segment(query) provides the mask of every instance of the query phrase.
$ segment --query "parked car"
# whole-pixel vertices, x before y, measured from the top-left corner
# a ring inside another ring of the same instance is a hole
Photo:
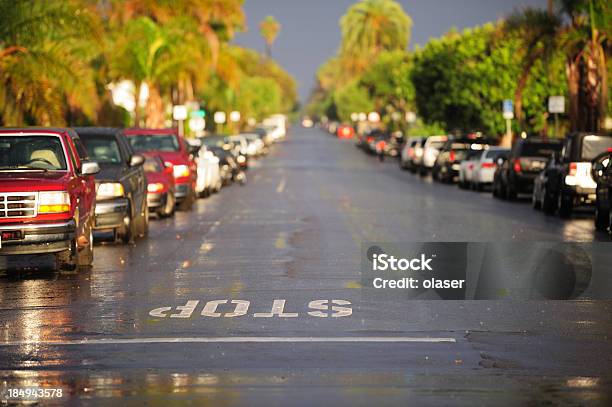
[[[245,184],[247,180],[245,172],[240,167],[236,161],[234,156],[230,150],[226,150],[221,147],[212,146],[214,147],[210,147],[210,151],[214,153],[219,160],[220,170],[220,175],[223,185],[228,185],[235,181],[241,184]]]
[[[473,180],[473,176],[475,169],[476,164],[478,163],[481,157],[486,150],[481,149],[477,150],[469,150],[467,154],[463,160],[459,163],[458,184],[460,188],[465,189],[471,187]]]
[[[340,125],[337,129],[336,134],[339,139],[352,139],[354,136],[354,130],[351,126],[347,125]]]
[[[492,140],[481,137],[450,137],[440,149],[434,165],[432,169],[432,176],[435,180],[440,182],[451,183],[458,179],[461,162],[470,159],[484,150],[492,143]]]
[[[120,240],[124,243],[133,242],[136,237],[146,236],[148,232],[148,225],[147,182],[143,166],[145,160],[144,156],[135,153],[120,129],[95,127],[75,128],[82,141],[90,158],[96,161],[102,170],[95,176],[96,189],[95,230],[112,231],[116,240]]]
[[[595,213],[595,225],[597,230],[612,232],[612,147],[605,152],[601,154],[594,159],[592,163],[592,175],[597,184],[596,192]]]
[[[0,255],[54,254],[56,269],[74,270],[79,266],[90,266],[94,257],[93,234],[95,207],[95,185],[94,176],[100,169],[97,163],[88,161],[87,154],[76,132],[70,129],[17,128],[13,129],[0,129]]]
[[[172,166],[166,166],[161,158],[154,153],[147,153],[145,156],[145,161],[143,166],[148,183],[147,188],[147,204],[149,209],[149,213],[154,213],[161,218],[172,216],[174,213],[176,200],[175,195],[175,183]]]
[[[430,172],[433,168],[435,164],[437,158],[439,154],[439,151],[448,140],[448,136],[431,136],[427,137],[423,145],[423,153],[421,162],[419,168],[419,173],[423,176]]]
[[[136,152],[143,153],[155,153],[161,157],[164,161],[165,165],[172,165],[176,191],[175,196],[179,210],[190,210],[196,198],[195,188],[197,175],[197,170],[192,150],[183,138],[179,136],[176,129],[128,129],[123,132],[128,136],[130,144]]]
[[[263,125],[269,128],[271,136],[274,141],[279,141],[285,138],[287,134],[287,116],[280,114],[275,114],[263,120]]]
[[[423,137],[411,137],[406,140],[401,150],[399,164],[402,169],[412,171],[416,169],[417,163],[417,152],[422,156],[422,148],[419,148],[422,144]]]
[[[197,165],[197,172],[196,191],[200,197],[208,196],[213,193],[219,192],[222,186],[222,181],[220,175],[219,160],[206,146],[202,146],[198,152],[196,159]]]
[[[247,141],[247,148],[246,152],[248,156],[252,157],[256,157],[264,154],[265,145],[261,138],[257,134],[251,133],[243,133],[242,135]]]
[[[612,134],[570,133],[563,142],[561,153],[548,163],[544,173],[540,175],[538,195],[532,198],[537,203],[541,203],[542,209],[548,214],[553,214],[558,211],[560,216],[566,218],[571,216],[574,208],[579,206],[590,207],[595,206],[597,185],[592,175],[592,160],[612,147]]]
[[[515,142],[506,160],[496,169],[493,182],[493,195],[500,198],[512,200],[516,199],[519,194],[533,194],[534,182],[539,173],[546,169],[547,161],[554,155],[561,151],[562,147],[561,141],[554,139],[545,139],[533,137],[522,138]]]
[[[492,185],[495,172],[499,162],[503,162],[507,157],[510,151],[511,150],[499,147],[490,147],[490,148],[482,152],[475,163],[471,177],[471,188],[480,191],[486,187]]]
[[[233,152],[237,162],[242,169],[248,169],[249,163],[249,157],[247,153],[248,143],[244,137],[240,135],[234,135],[225,137],[225,141],[230,148]]]

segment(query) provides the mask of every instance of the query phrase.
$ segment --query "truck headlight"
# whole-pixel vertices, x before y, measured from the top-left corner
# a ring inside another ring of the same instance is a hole
[[[98,186],[97,193],[97,197],[101,199],[105,199],[119,197],[124,197],[124,189],[121,183],[102,183]]]
[[[173,173],[175,178],[186,177],[190,176],[190,171],[188,166],[186,165],[174,165],[173,168]]]
[[[57,213],[64,213],[70,211],[70,197],[66,191],[43,191],[39,192],[38,213],[44,214]]]

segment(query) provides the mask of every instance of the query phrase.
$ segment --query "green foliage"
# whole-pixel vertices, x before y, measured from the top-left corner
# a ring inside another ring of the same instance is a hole
[[[371,112],[374,108],[374,103],[371,99],[366,89],[360,85],[357,81],[355,81],[342,88],[339,89],[334,93],[333,100],[337,110],[338,119],[344,122],[350,122],[352,113],[367,112],[365,113]]]

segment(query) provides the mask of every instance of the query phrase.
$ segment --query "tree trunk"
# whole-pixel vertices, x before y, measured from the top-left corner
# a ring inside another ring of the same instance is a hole
[[[145,124],[147,128],[163,128],[165,124],[164,116],[163,101],[160,94],[158,88],[150,84],[149,85],[149,98],[147,99],[146,108],[145,106],[146,117]]]
[[[141,82],[137,82],[136,84],[135,82],[134,100],[135,104],[134,111],[134,127],[138,128],[139,126],[140,128],[140,121],[141,121],[139,104],[140,100],[140,95],[142,84]]]
[[[271,44],[267,41],[265,42],[266,46],[266,55],[267,59],[271,59],[272,55]]]
[[[569,107],[568,111],[570,120],[570,130],[575,131],[579,130],[579,107],[579,80],[580,82],[578,64],[571,58],[569,58],[566,64],[566,74],[568,82]]]
[[[520,126],[522,127],[523,123],[522,98],[524,90],[526,86],[531,73],[531,71],[536,61],[540,58],[543,53],[543,49],[531,53],[527,56],[526,60],[519,77],[515,91],[514,99],[515,113],[515,117]]]

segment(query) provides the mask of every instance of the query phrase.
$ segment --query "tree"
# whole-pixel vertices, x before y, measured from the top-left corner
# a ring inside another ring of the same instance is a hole
[[[550,2],[547,12],[532,9],[528,9],[514,15],[507,21],[506,28],[507,32],[518,32],[523,39],[524,63],[515,94],[516,111],[517,117],[522,118],[522,94],[527,78],[532,74],[532,68],[535,61],[556,51],[562,52],[565,56],[565,62],[569,100],[569,113],[571,130],[598,131],[603,125],[606,115],[609,91],[607,62],[609,46],[609,32],[611,24],[611,13],[609,9],[609,3],[604,0],[557,0],[556,5]]]
[[[98,24],[94,16],[71,2],[33,2],[24,0],[0,1],[0,124],[20,126],[26,124],[55,125],[63,125],[66,121],[65,117],[69,109],[79,106],[87,116],[94,116],[97,102],[97,97],[93,83],[93,71],[89,63],[96,55],[97,28]]]
[[[355,71],[360,72],[365,68],[373,57],[382,51],[405,50],[409,42],[410,32],[412,21],[399,4],[392,0],[363,0],[350,7],[340,21],[342,35],[341,56]]]
[[[271,58],[272,52],[271,53],[272,46],[276,39],[281,29],[281,24],[272,16],[266,16],[259,26],[260,30],[260,34],[264,40],[266,45],[266,54],[268,58]]]
[[[350,122],[352,113],[366,112],[367,113],[373,111],[375,106],[368,93],[367,90],[359,85],[358,81],[355,81],[337,90],[334,94],[333,98],[337,111],[337,115],[340,120],[346,122]]]

